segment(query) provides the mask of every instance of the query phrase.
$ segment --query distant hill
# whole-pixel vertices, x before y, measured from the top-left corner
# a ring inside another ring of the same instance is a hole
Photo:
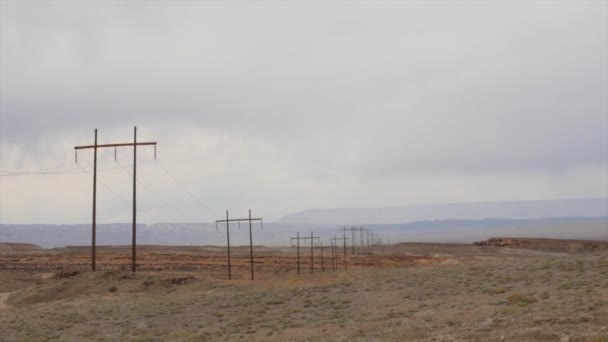
[[[6,254],[10,254],[29,253],[42,250],[41,247],[33,244],[23,243],[18,243],[0,242],[0,253]]]
[[[507,236],[576,239],[608,240],[608,199],[580,199],[460,204],[439,204],[380,208],[312,210],[289,215],[277,222],[264,224],[264,229],[258,224],[254,225],[254,244],[288,245],[295,234],[314,232],[325,240],[340,234],[339,227],[343,225],[361,225],[383,235],[386,240],[392,242],[454,242],[469,243],[497,236]],[[209,223],[156,223],[152,224],[138,224],[138,244],[171,245],[225,245],[225,227]],[[0,242],[32,243],[44,247],[59,247],[71,245],[89,245],[91,240],[91,224],[61,225],[27,224],[0,224]],[[97,224],[97,244],[102,245],[127,245],[131,243],[131,223],[117,223],[113,224]],[[231,245],[245,245],[249,243],[248,228],[232,225],[230,229]]]
[[[608,216],[598,218],[562,218],[540,219],[522,219],[518,220],[500,219],[466,220],[450,220],[413,222],[405,224],[379,225],[371,225],[365,226],[380,232],[394,242],[435,242],[458,243],[469,243],[498,236],[508,236],[532,238],[570,239],[585,240],[599,240],[608,241]]]
[[[90,245],[91,241],[91,224],[83,224],[58,225],[50,224],[0,224],[0,242],[15,242],[32,243],[45,247],[54,247]],[[189,245],[220,244],[222,240],[222,234],[217,233],[214,224],[204,223],[157,223],[149,225],[141,224],[137,225],[138,244],[157,244],[162,245],[166,244]],[[131,235],[132,225],[128,223],[116,223],[112,224],[97,224],[97,245],[127,245],[131,243]]]
[[[478,220],[486,218],[513,219],[536,219],[574,217],[608,217],[608,198],[588,198],[586,199],[572,199],[502,202],[433,204],[398,207],[364,208],[324,209],[309,210],[288,215],[281,219],[280,223],[330,224],[339,225],[362,224],[396,224],[417,221],[444,220]]]
[[[451,220],[419,221],[396,224],[369,224],[364,227],[380,234],[390,243],[407,242],[447,242],[470,243],[497,236],[509,236],[570,239],[608,240],[608,217],[592,218],[571,217],[565,218],[531,219],[507,219],[489,218],[478,220]],[[31,243],[46,247],[81,246],[91,245],[91,224],[70,225],[0,224],[0,242],[12,242]],[[138,224],[138,243],[160,245],[215,245],[224,246],[226,242],[225,226],[220,226],[217,232],[214,224],[204,223],[159,223],[150,225]],[[263,231],[259,225],[254,225],[253,238],[255,245],[289,245],[291,240],[297,233],[308,234],[312,232],[326,243],[331,237],[341,234],[339,225],[276,222],[264,224]],[[97,245],[129,245],[131,241],[131,224],[97,224]],[[231,245],[247,245],[249,241],[248,226],[233,225],[230,229]],[[356,243],[360,244],[359,237]]]

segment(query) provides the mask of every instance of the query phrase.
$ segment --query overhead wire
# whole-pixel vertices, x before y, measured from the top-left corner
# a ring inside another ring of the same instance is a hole
[[[84,173],[83,171],[71,170],[70,171],[54,172],[38,172],[12,173],[14,172],[8,173],[3,172],[5,171],[0,171],[0,177],[11,176],[17,176],[38,175],[56,175],[69,174],[73,174]]]
[[[157,159],[156,161],[159,166],[164,173],[170,178],[187,194],[200,205],[201,205],[202,208],[215,217],[221,217],[221,215],[218,215],[215,211],[211,209],[207,206],[195,195],[190,191],[176,178],[178,177],[173,176],[169,171],[160,160]]]
[[[92,175],[92,171],[85,166],[72,162],[52,167],[29,170],[0,170],[0,177],[30,176],[41,175],[56,175],[79,174],[87,173]],[[156,163],[166,176],[168,176],[179,188],[199,205],[205,211],[213,217],[222,217],[209,207],[196,195],[191,192],[161,161],[156,159]],[[120,163],[115,159],[114,161],[106,161],[98,162],[98,164],[105,164],[114,162],[119,167],[113,167],[98,169],[97,172],[113,171],[119,169],[131,176],[126,169],[126,167],[132,167],[133,164],[124,165]],[[165,203],[158,194],[140,180],[137,180],[137,184],[141,185],[144,189],[156,197],[161,203]],[[97,180],[101,185],[116,196],[126,201],[130,201],[119,193],[114,190],[108,185],[100,180]],[[195,218],[190,214],[186,213],[180,209],[176,210],[189,218]],[[166,204],[162,205],[168,209]]]
[[[63,169],[67,167],[72,168],[70,169],[75,169],[73,163],[67,163],[58,166],[33,170],[29,170],[9,171],[0,171],[0,172],[15,173],[32,173],[41,172],[59,169]]]
[[[154,191],[140,180],[139,179],[135,182],[142,187],[156,198],[164,208],[170,211],[174,211],[173,210],[178,212],[182,215],[187,217],[193,220],[193,222],[199,221],[197,217],[196,219],[193,215],[187,213],[179,208],[170,208],[170,205],[164,200]],[[123,166],[120,162],[116,161],[116,162],[125,174],[130,177],[132,176],[129,172],[126,167]]]
[[[53,175],[76,174],[81,174],[86,172],[84,171],[80,171],[76,168],[74,169],[69,170],[53,171],[33,172],[11,173],[3,173],[7,171],[0,171],[0,177],[9,176],[16,176],[39,175]],[[97,169],[98,172],[102,172],[114,170],[119,168],[114,167],[114,168]]]
[[[131,200],[112,188],[112,187],[98,178],[97,181],[100,184],[107,190],[111,192],[114,195],[127,203],[131,203]],[[145,216],[145,217],[151,221],[155,221],[155,219],[145,212],[139,212],[138,214]],[[93,176],[93,172],[79,165],[78,166],[86,172]],[[117,169],[119,168],[114,168]]]
[[[0,176],[12,176],[35,175],[55,175],[62,174],[85,173],[77,167],[80,165],[72,163],[70,164],[64,164],[59,166],[47,168],[38,169],[34,170],[0,170]],[[104,169],[100,169],[97,171],[106,171],[114,169],[112,168],[108,168]],[[106,164],[110,161],[102,161],[97,164]]]

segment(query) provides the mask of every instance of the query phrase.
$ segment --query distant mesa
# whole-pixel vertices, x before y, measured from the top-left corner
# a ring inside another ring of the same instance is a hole
[[[478,220],[486,218],[525,219],[557,218],[570,217],[608,217],[608,198],[586,198],[584,199],[570,199],[500,202],[431,204],[396,207],[364,208],[325,209],[310,210],[287,215],[278,222],[283,223],[330,224],[338,225],[361,224],[397,224],[417,221],[450,220]]]
[[[21,253],[42,250],[43,248],[37,245],[28,243],[3,242],[0,242],[0,253],[6,254],[15,253]]]

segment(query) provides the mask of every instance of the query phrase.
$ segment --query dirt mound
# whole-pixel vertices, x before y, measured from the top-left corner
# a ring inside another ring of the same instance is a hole
[[[48,280],[42,281],[33,286],[14,293],[4,302],[10,306],[25,306],[44,302],[80,298],[93,295],[106,295],[117,292],[126,293],[140,293],[144,292],[155,293],[168,291],[173,287],[191,284],[198,279],[191,275],[164,273],[153,274],[124,272],[120,271],[86,272],[66,270],[57,273]]]
[[[534,249],[553,249],[582,250],[604,250],[608,249],[608,241],[575,240],[550,239],[536,238],[504,238],[496,237],[483,241],[475,242],[474,245],[479,246],[491,246],[517,248]]]
[[[43,248],[34,244],[22,243],[16,243],[4,242],[0,244],[0,254],[8,254],[23,253],[27,253],[35,251],[39,251],[43,250]]]

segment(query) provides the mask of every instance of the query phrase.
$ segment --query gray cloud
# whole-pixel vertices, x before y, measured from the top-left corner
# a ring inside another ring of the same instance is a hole
[[[131,127],[137,123],[143,138],[159,140],[161,155],[217,210],[227,207],[245,208],[253,203],[275,215],[306,208],[409,204],[419,202],[607,196],[608,117],[607,6],[606,2],[386,2],[382,3],[168,2],[4,2],[0,3],[0,115],[1,169],[53,166],[72,158],[71,146],[90,141],[92,128],[99,127],[102,141],[129,140]],[[167,198],[167,207],[181,205],[194,217],[197,209],[173,187],[156,184]],[[24,220],[34,207],[25,200],[20,205],[6,204],[1,220]],[[2,202],[12,197],[20,181],[3,179]],[[64,192],[88,190],[86,182],[63,187]],[[518,180],[529,188],[510,191]],[[407,194],[394,195],[397,188],[408,188]],[[470,191],[483,183],[484,191]],[[166,216],[168,210],[153,208]]]

